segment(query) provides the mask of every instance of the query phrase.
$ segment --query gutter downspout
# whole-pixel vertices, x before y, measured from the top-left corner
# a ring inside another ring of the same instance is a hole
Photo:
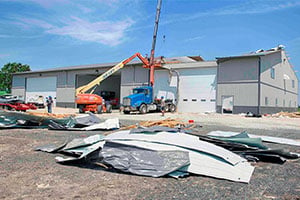
[[[162,66],[162,68],[168,69],[169,71],[170,76],[172,77],[172,73],[174,72],[175,73],[177,78],[176,93],[176,99],[175,103],[176,107],[176,111],[177,111],[177,107],[179,99],[179,82],[180,80],[179,75],[180,75],[178,71],[171,68],[167,68]]]
[[[256,114],[260,115],[261,110],[260,106],[261,108],[261,101],[260,103],[261,95],[261,75],[260,77],[261,69],[261,58],[259,55],[258,68],[258,113]]]

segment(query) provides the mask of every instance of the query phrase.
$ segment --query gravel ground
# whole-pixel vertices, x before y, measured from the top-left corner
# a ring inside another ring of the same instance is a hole
[[[33,151],[33,147],[51,143],[61,143],[67,139],[82,137],[99,133],[99,131],[92,132],[72,131],[52,131],[44,129],[12,129],[8,130],[0,130],[0,199],[300,199],[300,160],[289,161],[282,165],[266,163],[259,163],[255,164],[256,168],[249,184],[238,183],[201,176],[191,176],[177,180],[172,178],[154,178],[124,174],[106,170],[98,166],[92,165],[88,165],[66,166],[55,163],[54,158],[56,155]],[[237,121],[224,125],[230,119],[225,119],[223,123],[218,122],[214,122],[214,118],[200,123],[204,126],[194,131],[200,134],[204,134],[210,131],[217,130],[240,131],[246,130],[251,133],[256,134],[276,136],[298,139],[300,138],[300,128],[298,128],[300,123],[294,122],[283,123],[282,120],[277,126],[275,119],[272,126],[270,121],[268,125],[262,125],[263,129],[254,126],[255,119],[249,127],[244,120],[239,126]],[[270,144],[268,142],[267,146],[275,148],[283,148],[287,150],[300,153],[300,148],[286,145]],[[125,125],[135,123],[137,119],[132,119],[128,120],[121,120],[121,123]],[[230,117],[231,121],[239,117]],[[260,123],[265,122],[262,118]],[[159,118],[158,115],[154,118]]]

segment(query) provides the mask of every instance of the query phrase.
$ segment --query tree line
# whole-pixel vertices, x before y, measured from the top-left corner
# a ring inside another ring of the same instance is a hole
[[[12,63],[8,63],[3,66],[0,71],[0,90],[9,91],[11,91],[12,83],[12,74],[15,73],[20,72],[31,71],[30,66],[26,64],[23,64],[14,62]]]

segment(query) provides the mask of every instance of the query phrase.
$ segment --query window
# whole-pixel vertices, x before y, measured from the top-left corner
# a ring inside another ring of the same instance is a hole
[[[210,102],[216,102],[216,99],[210,99]]]
[[[285,100],[283,100],[283,107],[285,107]]]
[[[268,103],[268,97],[265,97],[265,104],[267,107]]]
[[[289,107],[292,107],[292,103],[290,99],[289,103]]]
[[[201,102],[206,102],[206,99],[201,99]]]
[[[271,68],[271,78],[274,79],[275,79],[275,69],[273,68]]]
[[[278,98],[276,98],[275,101],[275,106],[278,107]]]
[[[296,81],[292,80],[292,88],[295,88],[295,82]]]

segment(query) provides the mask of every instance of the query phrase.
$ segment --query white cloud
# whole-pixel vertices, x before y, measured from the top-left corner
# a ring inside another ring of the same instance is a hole
[[[20,23],[26,27],[38,27],[44,29],[45,33],[63,36],[67,36],[79,40],[84,41],[95,42],[110,46],[114,46],[119,44],[124,41],[125,35],[125,31],[134,23],[132,19],[128,19],[120,21],[103,21],[91,22],[78,17],[70,17],[70,19],[62,21],[62,25],[60,26],[51,24],[42,20],[35,19],[31,18],[18,18],[19,21],[16,23]]]

